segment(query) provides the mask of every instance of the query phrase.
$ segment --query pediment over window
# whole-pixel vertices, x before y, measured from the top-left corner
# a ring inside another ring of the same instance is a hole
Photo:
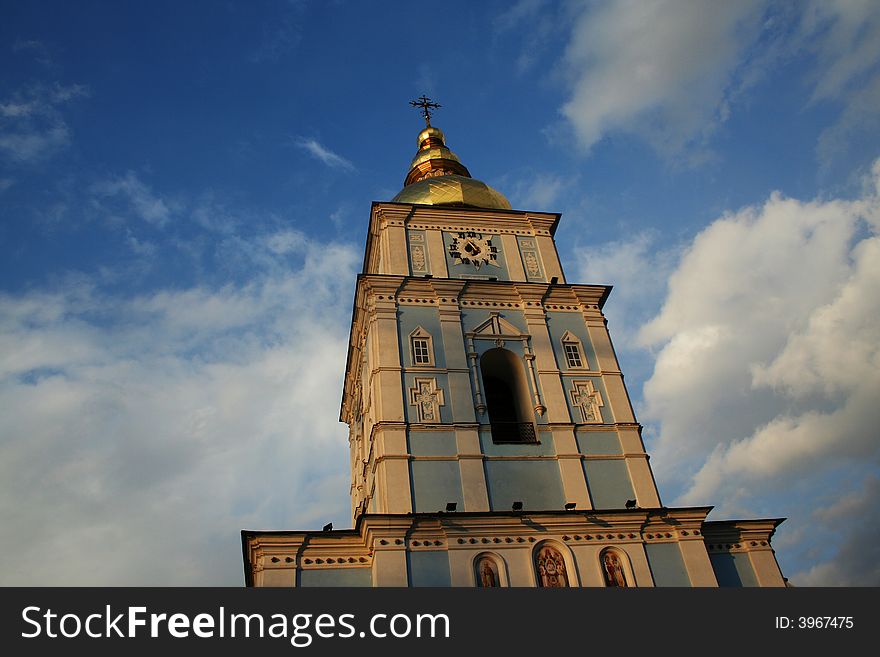
[[[566,330],[564,334],[562,335],[561,340],[563,342],[571,342],[580,343],[580,339],[575,336],[574,334],[567,330]]]
[[[493,312],[487,320],[478,326],[472,333],[476,336],[506,336],[519,337],[523,335],[522,331],[517,327],[508,321],[501,317],[499,313]]]

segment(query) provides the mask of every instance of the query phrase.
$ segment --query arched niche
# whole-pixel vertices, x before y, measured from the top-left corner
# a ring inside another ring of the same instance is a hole
[[[483,552],[475,556],[473,563],[473,569],[475,582],[475,586],[479,588],[487,588],[504,587],[508,586],[506,569],[504,561],[498,554],[487,552]]]
[[[602,572],[603,582],[606,587],[631,587],[635,586],[634,579],[628,557],[624,551],[614,547],[610,547],[602,550],[599,555],[599,564]]]
[[[535,546],[533,552],[533,563],[537,586],[543,588],[557,588],[578,587],[574,569],[574,564],[569,551],[565,546],[554,541],[543,541]]]

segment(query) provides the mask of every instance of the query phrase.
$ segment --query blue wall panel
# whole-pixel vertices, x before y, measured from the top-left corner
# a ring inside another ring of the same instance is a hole
[[[345,568],[302,570],[298,573],[299,586],[306,587],[372,587],[372,568],[359,567],[357,568]]]
[[[487,483],[491,509],[501,511],[510,510],[513,501],[522,501],[526,510],[550,510],[563,509],[565,502],[564,495],[558,463],[554,460],[491,460],[485,462]]]
[[[619,455],[623,453],[618,434],[613,431],[578,431],[576,436],[578,446],[580,453],[587,455]]]
[[[447,551],[417,551],[415,552],[408,552],[407,557],[410,585],[414,587],[451,587],[451,578]]]
[[[411,461],[411,482],[414,500],[414,511],[419,512],[435,512],[445,510],[447,502],[457,502],[459,510],[464,508],[460,471],[458,461]]]
[[[720,587],[754,587],[758,585],[751,562],[747,554],[741,553],[728,554],[722,553],[710,554],[710,560]]]
[[[457,452],[456,434],[452,431],[427,431],[421,432],[415,431],[411,431],[408,436],[409,444],[409,453],[415,456],[455,456]]]
[[[656,587],[690,587],[691,583],[678,544],[674,543],[648,543],[645,547],[651,572]]]
[[[635,496],[625,461],[621,459],[610,459],[606,460],[583,460],[585,476],[594,509],[623,509],[627,500],[635,499]]]

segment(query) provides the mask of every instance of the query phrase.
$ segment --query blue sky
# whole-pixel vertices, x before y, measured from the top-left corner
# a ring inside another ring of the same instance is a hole
[[[665,504],[715,504],[712,518],[788,516],[774,541],[783,570],[795,584],[880,584],[877,427],[880,390],[880,118],[880,9],[875,2],[520,2],[473,3],[257,2],[118,3],[2,2],[0,28],[0,397],[0,582],[7,584],[241,584],[239,530],[348,526],[347,431],[337,420],[354,277],[360,266],[370,202],[392,198],[402,185],[421,122],[407,101],[424,93],[443,103],[434,120],[472,174],[506,194],[515,208],[563,212],[557,241],[569,281],[615,284],[606,311]]]

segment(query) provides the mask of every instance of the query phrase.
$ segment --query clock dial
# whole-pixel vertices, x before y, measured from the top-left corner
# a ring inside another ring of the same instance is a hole
[[[456,264],[462,264],[471,265],[478,269],[485,265],[498,267],[497,260],[497,247],[492,244],[492,238],[476,232],[459,232],[454,236],[449,245],[448,250],[450,256]]]

